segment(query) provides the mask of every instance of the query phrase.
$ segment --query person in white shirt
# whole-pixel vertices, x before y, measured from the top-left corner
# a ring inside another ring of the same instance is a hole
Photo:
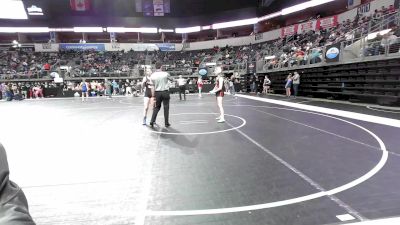
[[[209,92],[212,94],[216,94],[217,102],[218,107],[220,112],[220,116],[216,118],[218,123],[224,123],[225,121],[224,117],[223,100],[225,90],[223,74],[222,75],[222,70],[220,67],[216,67],[215,70],[215,74],[219,75],[217,76],[214,89],[211,91]]]
[[[155,105],[152,116],[150,124],[151,127],[154,127],[154,124],[156,120],[158,113],[159,112],[161,108],[161,104],[163,104],[164,110],[165,127],[168,127],[172,125],[169,122],[169,110],[170,96],[169,89],[168,80],[170,80],[170,74],[161,70],[162,66],[161,62],[156,62],[156,72],[152,73],[150,77],[154,85],[155,99]]]
[[[179,79],[177,79],[178,84],[179,88],[179,96],[180,100],[182,100],[182,96],[181,96],[183,92],[185,102],[186,100],[186,79],[183,78],[181,74],[179,77]]]

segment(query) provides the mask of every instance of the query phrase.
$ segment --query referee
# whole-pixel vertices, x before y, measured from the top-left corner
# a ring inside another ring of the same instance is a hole
[[[150,78],[152,81],[154,85],[155,97],[155,101],[156,101],[151,120],[150,125],[152,127],[153,127],[157,117],[157,115],[161,108],[161,104],[163,103],[164,110],[165,126],[166,127],[172,126],[169,122],[169,108],[170,98],[168,80],[170,80],[170,74],[161,70],[162,66],[161,62],[156,62],[155,66],[156,68],[156,72],[152,73]]]
[[[179,91],[179,97],[181,101],[182,99],[181,93],[182,94],[183,92],[185,102],[186,100],[186,81],[187,83],[186,79],[183,78],[182,75],[180,75],[178,80],[176,81],[178,81]]]

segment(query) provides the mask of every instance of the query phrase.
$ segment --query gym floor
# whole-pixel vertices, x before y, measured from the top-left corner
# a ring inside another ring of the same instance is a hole
[[[226,96],[224,100],[226,124],[216,124],[217,110],[214,96],[206,95],[201,99],[194,95],[188,96],[188,101],[179,101],[177,96],[173,94],[170,109],[170,120],[172,127],[164,129],[163,110],[160,111],[155,129],[142,125],[143,101],[142,97],[91,98],[86,102],[76,99],[48,99],[17,102],[0,102],[0,140],[7,150],[11,172],[10,178],[22,187],[29,201],[31,213],[38,225],[56,224],[92,225],[96,224],[175,225],[227,225],[338,224],[400,216],[400,138],[400,112],[396,108],[328,102],[309,99],[289,99],[277,96],[259,97],[244,95],[238,97]]]

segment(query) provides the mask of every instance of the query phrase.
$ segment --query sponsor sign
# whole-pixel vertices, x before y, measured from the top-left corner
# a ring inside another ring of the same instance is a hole
[[[88,43],[84,44],[59,44],[59,45],[60,50],[76,50],[80,51],[89,50],[101,51],[105,51],[105,45],[103,44],[93,44]]]
[[[175,44],[167,43],[163,43],[159,44],[156,44],[160,51],[175,51]]]
[[[298,25],[298,24],[290,26],[282,28],[281,29],[281,37],[289,36],[293,35],[297,33]]]
[[[324,29],[334,27],[338,25],[338,17],[336,14],[335,16],[329,17],[318,19],[317,24],[317,29]]]
[[[313,32],[316,28],[317,21],[315,20],[312,21],[310,21],[299,24],[298,29],[298,33],[307,33],[307,32],[312,30]]]
[[[325,58],[326,58],[326,62],[338,62],[340,57],[340,43],[336,43],[336,44],[328,46],[326,49]]]

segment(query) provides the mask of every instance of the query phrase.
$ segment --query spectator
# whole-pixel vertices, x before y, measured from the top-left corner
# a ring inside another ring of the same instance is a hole
[[[271,82],[267,75],[266,75],[264,79],[263,86],[263,94],[268,94],[268,91],[271,85]]]
[[[292,79],[292,75],[290,72],[289,74],[285,80],[286,84],[285,83],[286,95],[288,97],[292,96],[291,95]]]
[[[298,94],[298,88],[300,84],[300,76],[298,72],[294,72],[294,76],[292,78],[293,82],[292,80],[293,84],[294,96],[296,98]]]

